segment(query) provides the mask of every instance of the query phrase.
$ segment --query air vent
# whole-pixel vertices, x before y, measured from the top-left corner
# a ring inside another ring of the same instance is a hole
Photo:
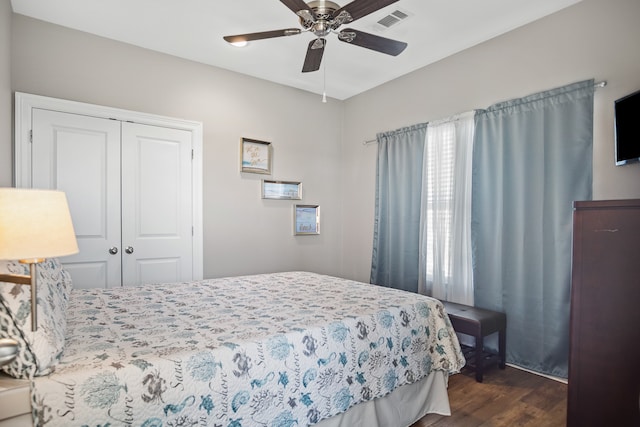
[[[395,10],[395,11],[376,22],[382,26],[386,28],[390,28],[392,26],[409,17],[409,15],[400,10]]]

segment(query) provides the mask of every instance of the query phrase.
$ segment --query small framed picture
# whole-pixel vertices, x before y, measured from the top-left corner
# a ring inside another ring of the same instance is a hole
[[[320,207],[317,205],[295,205],[294,206],[294,235],[316,235],[320,234]]]
[[[301,182],[287,181],[282,181],[262,180],[262,199],[269,199],[292,200],[302,200],[302,186]]]
[[[241,172],[257,173],[262,174],[271,174],[271,166],[272,162],[271,155],[271,143],[247,138],[242,138],[240,148],[240,162]]]

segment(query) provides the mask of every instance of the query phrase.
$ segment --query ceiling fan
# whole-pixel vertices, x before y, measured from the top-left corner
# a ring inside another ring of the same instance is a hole
[[[400,0],[355,0],[342,7],[331,1],[319,0],[306,3],[302,0],[279,0],[297,15],[303,28],[291,28],[228,36],[223,37],[225,41],[233,44],[238,43],[271,38],[297,35],[304,32],[311,32],[317,37],[309,43],[303,66],[302,72],[310,72],[319,70],[327,41],[325,37],[331,33],[337,34],[340,41],[362,47],[393,56],[397,56],[407,47],[407,43],[382,37],[350,28],[338,30],[342,25],[352,22]]]

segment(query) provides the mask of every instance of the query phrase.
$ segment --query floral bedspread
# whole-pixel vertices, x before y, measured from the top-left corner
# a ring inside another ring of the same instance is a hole
[[[227,278],[177,284],[159,284],[104,290],[73,290],[67,314],[68,333],[62,360],[53,374],[33,379],[34,424],[40,426],[136,426],[151,427],[204,426],[237,427],[257,426],[282,427],[312,425],[363,401],[386,395],[398,386],[419,380],[434,370],[458,372],[465,363],[457,339],[439,301],[419,295],[312,273],[292,272]]]

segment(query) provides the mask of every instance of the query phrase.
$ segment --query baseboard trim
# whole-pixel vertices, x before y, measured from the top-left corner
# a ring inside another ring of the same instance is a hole
[[[517,369],[525,371],[533,374],[547,378],[561,383],[568,384],[568,380],[565,378],[557,377],[541,373],[519,366],[513,364],[507,363],[507,366]]]

